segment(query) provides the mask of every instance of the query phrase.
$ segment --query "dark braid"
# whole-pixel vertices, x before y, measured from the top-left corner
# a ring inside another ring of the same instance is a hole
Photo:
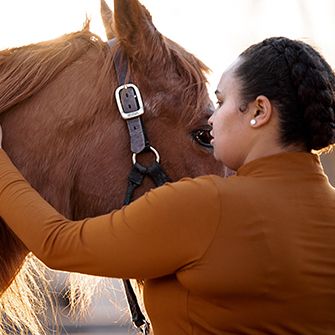
[[[278,109],[281,126],[281,141],[282,145],[299,144],[304,144],[306,150],[319,150],[335,143],[335,76],[330,66],[318,52],[306,43],[282,37],[267,39],[260,43],[252,46],[241,54],[241,63],[235,71],[241,82],[241,96],[245,106],[259,95],[266,95]]]

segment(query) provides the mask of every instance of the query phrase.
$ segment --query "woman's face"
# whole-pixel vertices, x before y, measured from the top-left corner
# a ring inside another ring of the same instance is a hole
[[[252,138],[250,132],[250,116],[248,111],[242,112],[239,108],[242,103],[239,93],[240,87],[238,80],[234,76],[234,67],[232,67],[222,75],[220,82],[216,91],[217,101],[217,107],[214,113],[209,120],[209,123],[213,126],[212,133],[213,138],[212,143],[214,150],[214,155],[216,159],[222,162],[231,169],[236,170],[244,163],[250,147]]]

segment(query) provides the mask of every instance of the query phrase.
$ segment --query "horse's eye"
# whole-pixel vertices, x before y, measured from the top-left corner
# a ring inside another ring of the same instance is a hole
[[[207,148],[212,148],[211,142],[212,138],[212,137],[210,134],[211,129],[210,127],[206,127],[208,128],[197,129],[192,132],[192,136],[195,141],[200,145]]]

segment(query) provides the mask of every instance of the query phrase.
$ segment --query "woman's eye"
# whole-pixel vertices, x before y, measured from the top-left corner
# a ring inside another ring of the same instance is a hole
[[[211,134],[210,136],[211,127],[206,127],[208,128],[198,129],[193,131],[192,134],[193,139],[200,145],[207,148],[212,148],[211,142],[212,138]]]
[[[223,105],[223,101],[219,100],[216,102],[217,108],[219,108]]]

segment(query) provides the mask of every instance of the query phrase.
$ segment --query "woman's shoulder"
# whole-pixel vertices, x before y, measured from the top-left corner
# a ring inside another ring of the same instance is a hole
[[[175,182],[169,182],[159,189],[156,189],[161,193],[174,193],[175,195],[179,194],[182,196],[190,197],[194,196],[201,197],[208,197],[212,195],[216,196],[218,192],[217,189],[218,179],[223,177],[212,175],[203,175],[205,176],[200,176],[193,178],[189,177],[185,177]]]
[[[193,178],[187,177],[183,178],[176,182],[167,184],[170,187],[176,190],[183,190],[186,192],[193,194],[202,194],[204,197],[220,193],[224,190],[228,192],[231,190],[238,189],[240,184],[240,180],[236,176],[224,177],[217,175],[204,175]]]

